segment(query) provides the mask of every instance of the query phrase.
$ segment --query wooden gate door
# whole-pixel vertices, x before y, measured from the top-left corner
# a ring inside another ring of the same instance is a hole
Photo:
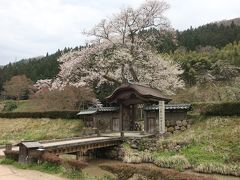
[[[115,118],[113,118],[112,121],[112,130],[115,131],[119,131],[119,119]]]
[[[155,129],[155,119],[153,118],[149,118],[148,121],[148,132],[150,133],[154,133]]]

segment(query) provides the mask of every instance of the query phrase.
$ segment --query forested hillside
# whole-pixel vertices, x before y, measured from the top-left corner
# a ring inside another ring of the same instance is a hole
[[[64,48],[64,50],[59,50],[56,52],[50,55],[47,52],[46,56],[34,58],[20,60],[20,61],[14,63],[10,63],[6,66],[0,67],[0,92],[2,89],[3,85],[6,81],[11,79],[13,76],[22,75],[27,75],[25,76],[34,82],[35,82],[40,79],[51,79],[55,77],[58,74],[59,70],[59,64],[57,60],[61,55],[70,51],[71,50],[77,50],[83,47],[81,45],[80,47],[70,48]]]
[[[57,59],[61,56],[61,52],[60,50],[55,53],[51,55],[48,55],[48,53],[45,57],[39,58],[33,58],[25,60],[22,60],[18,62],[14,63],[10,63],[0,69],[0,89],[2,89],[3,84],[8,80],[10,80],[13,76],[20,75],[25,75],[30,79],[35,82],[39,79],[46,79],[51,78],[57,75],[58,71],[58,66]]]

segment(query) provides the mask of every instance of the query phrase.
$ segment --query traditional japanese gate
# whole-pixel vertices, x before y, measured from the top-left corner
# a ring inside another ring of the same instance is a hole
[[[134,131],[134,124],[136,120],[135,113],[137,105],[140,104],[148,105],[151,104],[158,104],[159,108],[159,115],[157,119],[152,117],[147,118],[145,114],[144,121],[144,130],[149,133],[158,133],[162,134],[165,133],[165,102],[169,102],[171,99],[164,97],[159,90],[147,86],[136,84],[126,83],[117,88],[110,96],[105,99],[110,103],[114,103],[119,105],[119,123],[113,122],[113,128],[114,130],[118,129],[120,131]],[[118,128],[115,126],[119,125]]]

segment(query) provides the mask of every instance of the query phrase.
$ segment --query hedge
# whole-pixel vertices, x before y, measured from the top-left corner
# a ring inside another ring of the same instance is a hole
[[[55,119],[59,118],[66,119],[77,119],[80,117],[76,114],[80,111],[47,111],[45,112],[12,112],[0,113],[0,118],[13,118],[11,119],[18,118],[50,118]]]
[[[210,104],[205,104],[203,108],[202,106],[200,113],[201,115],[214,116],[239,116],[240,114],[240,102],[224,102],[226,103]]]

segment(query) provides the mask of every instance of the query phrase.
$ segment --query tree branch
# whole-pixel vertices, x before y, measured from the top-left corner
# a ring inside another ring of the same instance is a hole
[[[118,80],[117,80],[114,78],[107,75],[103,75],[103,79],[104,78],[109,81],[113,82],[119,85],[123,84]]]

